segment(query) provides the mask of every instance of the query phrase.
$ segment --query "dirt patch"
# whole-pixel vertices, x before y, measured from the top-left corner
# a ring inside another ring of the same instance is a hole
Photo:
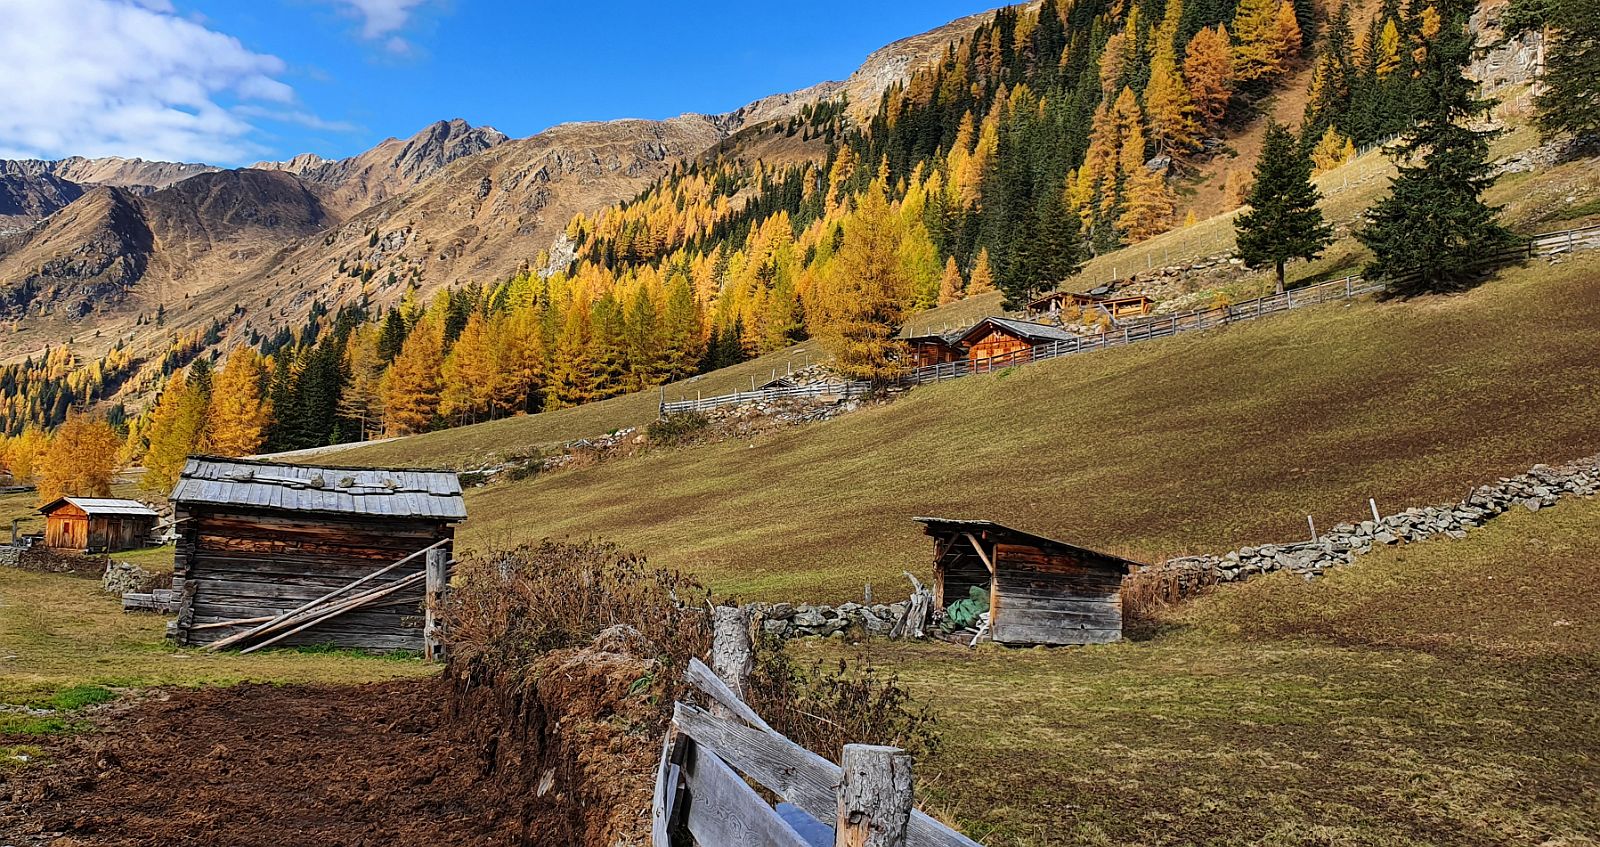
[[[92,845],[199,844],[274,845],[301,843],[416,845],[447,843],[466,845],[515,843],[522,821],[505,813],[492,783],[482,780],[476,752],[451,737],[445,725],[447,692],[435,679],[347,687],[246,685],[227,689],[187,691],[148,700],[113,718],[102,732],[60,739],[43,746],[48,763],[1,776],[0,833],[19,845]]]
[[[0,844],[61,847],[96,845],[195,844],[270,845],[317,843],[349,845],[558,845],[562,847],[624,847],[648,843],[650,798],[661,728],[651,689],[657,663],[628,654],[615,643],[555,652],[541,658],[522,684],[439,678],[353,686],[254,686],[173,692],[107,712],[98,731],[37,744],[45,763],[1,773]]]

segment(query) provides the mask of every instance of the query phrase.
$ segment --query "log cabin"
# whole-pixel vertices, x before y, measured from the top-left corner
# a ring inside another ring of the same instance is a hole
[[[1058,315],[1071,304],[1084,311],[1097,310],[1104,312],[1114,320],[1122,320],[1147,315],[1154,309],[1154,300],[1146,294],[1117,295],[1111,292],[1111,286],[1103,286],[1088,292],[1052,292],[1030,302],[1029,311],[1036,314]]]
[[[169,498],[174,505],[177,540],[174,576],[183,591],[173,635],[180,645],[206,644],[243,630],[248,624],[229,625],[229,621],[268,620],[353,583],[438,542],[451,546],[455,525],[467,516],[457,474],[444,471],[291,465],[236,459],[193,457],[187,463]],[[329,645],[378,651],[423,649],[423,586],[398,590],[381,605],[358,608],[281,641],[282,646]],[[363,590],[385,586],[423,570],[423,557],[418,557],[362,585]]]
[[[953,362],[964,358],[964,352],[956,343],[964,333],[959,332],[939,334],[926,334],[910,336],[900,339],[906,344],[908,353],[907,360],[910,367],[916,368]]]
[[[1053,342],[1072,342],[1077,340],[1077,335],[1058,326],[989,316],[964,332],[955,343],[957,348],[965,351],[966,358],[974,362],[987,361],[992,364],[1014,360],[1025,360],[1032,347]]]
[[[113,553],[148,546],[160,516],[155,510],[137,500],[102,498],[85,498],[68,496],[56,499],[38,510],[46,519],[45,546],[55,551],[85,553]]]
[[[973,586],[988,590],[990,637],[997,643],[1011,645],[1076,645],[1115,642],[1122,638],[1121,586],[1126,575],[1140,563],[1025,532],[985,520],[956,520],[931,517],[916,517],[935,544],[933,593],[936,606],[943,609],[949,602],[967,597]]]

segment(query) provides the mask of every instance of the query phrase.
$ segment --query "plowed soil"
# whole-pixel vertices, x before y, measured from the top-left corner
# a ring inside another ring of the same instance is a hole
[[[104,718],[101,731],[71,736],[44,744],[48,762],[0,773],[0,845],[300,845],[482,845],[519,843],[524,830],[517,811],[508,811],[493,782],[484,779],[479,751],[446,731],[447,690],[438,679],[342,687],[249,685],[157,695]]]

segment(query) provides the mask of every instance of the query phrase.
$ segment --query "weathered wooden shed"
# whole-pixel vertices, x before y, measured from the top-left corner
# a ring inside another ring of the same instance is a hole
[[[436,545],[449,549],[455,525],[467,515],[457,475],[444,471],[289,465],[247,460],[196,457],[189,460],[171,494],[177,539],[174,576],[184,589],[174,635],[180,644],[206,644],[245,630],[371,576],[361,590],[382,589],[423,570],[422,551]],[[423,585],[416,584],[282,639],[282,646],[321,644],[377,650],[420,650],[423,646]],[[407,564],[372,578],[374,573],[409,556]]]
[[[964,351],[967,358],[973,361],[1019,359],[1034,346],[1056,342],[1071,342],[1077,339],[1076,335],[1058,326],[1004,318],[990,317],[969,328],[954,344]]]
[[[1069,305],[1074,305],[1083,310],[1097,309],[1117,320],[1142,316],[1150,313],[1154,306],[1154,300],[1146,294],[1114,294],[1113,286],[1107,285],[1088,292],[1052,292],[1036,299],[1029,304],[1029,311],[1036,313],[1058,314]]]
[[[902,339],[908,352],[908,364],[912,367],[923,367],[957,361],[965,357],[957,342],[964,333],[960,332],[951,333],[933,333],[908,336]]]
[[[1072,645],[1120,641],[1122,634],[1122,580],[1138,563],[983,520],[956,520],[931,517],[916,517],[935,542],[934,603],[942,609],[950,601],[964,598],[974,586],[987,589],[990,600],[990,635],[996,643],[1014,645]]]
[[[147,545],[160,517],[154,509],[136,500],[103,498],[66,497],[59,498],[38,509],[46,521],[45,546],[54,550],[90,553],[109,553],[139,548]]]

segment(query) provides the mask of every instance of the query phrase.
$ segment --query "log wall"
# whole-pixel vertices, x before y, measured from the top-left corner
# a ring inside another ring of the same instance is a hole
[[[1003,544],[995,545],[996,587],[993,606],[992,637],[998,643],[1033,644],[1087,644],[1120,641],[1122,632],[1121,584],[1124,576],[1118,563],[1091,556],[1047,552],[1031,547]]]
[[[449,524],[419,520],[369,519],[312,514],[179,509],[175,576],[184,579],[185,598],[176,633],[180,644],[203,645],[239,631],[231,627],[195,628],[231,620],[280,615],[350,583],[452,534]],[[278,642],[284,646],[328,645],[375,650],[422,650],[424,586],[393,594],[386,605],[352,611]],[[420,558],[364,585],[361,590],[385,585],[424,569]]]

